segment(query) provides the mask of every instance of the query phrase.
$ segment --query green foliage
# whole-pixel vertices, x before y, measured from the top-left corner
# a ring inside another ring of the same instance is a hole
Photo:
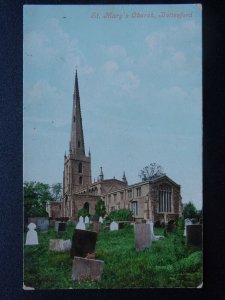
[[[141,252],[136,252],[134,238],[134,230],[132,226],[116,231],[103,231],[99,232],[96,244],[96,259],[104,260],[104,267],[101,281],[73,282],[71,278],[72,259],[70,259],[69,253],[57,253],[49,251],[49,240],[54,238],[71,239],[73,234],[74,226],[69,225],[66,233],[56,233],[51,225],[48,233],[42,233],[38,232],[39,245],[35,246],[25,246],[24,253],[24,283],[28,286],[32,286],[36,289],[53,289],[60,288],[87,289],[110,288],[170,288],[197,287],[202,281],[202,252],[193,248],[187,249],[183,243],[184,237],[181,235],[183,219],[179,219],[177,226],[177,231],[158,241],[152,241],[152,247]],[[153,233],[158,234],[162,234],[163,228],[159,228]]]
[[[78,210],[78,219],[81,215],[83,217],[89,216],[88,210],[84,208],[80,208],[82,209]]]
[[[54,201],[60,201],[62,198],[62,184],[60,183],[55,183],[57,184],[53,184],[52,187],[51,194],[52,192],[52,197]]]
[[[100,216],[103,217],[106,215],[106,209],[104,201],[101,199],[100,198],[95,207],[95,216],[99,218]]]
[[[50,186],[47,184],[42,183],[38,182],[24,182],[24,214],[25,222],[26,222],[28,217],[30,217],[48,216],[48,215],[46,211],[46,204],[47,202],[52,200],[52,196],[50,190]]]
[[[132,218],[133,214],[133,212],[127,209],[118,209],[120,210],[110,212],[110,213],[107,218],[108,219],[111,221],[128,221]]]
[[[185,219],[188,218],[192,219],[193,218],[197,218],[197,210],[193,203],[190,201],[189,203],[185,204],[184,205],[183,214]]]

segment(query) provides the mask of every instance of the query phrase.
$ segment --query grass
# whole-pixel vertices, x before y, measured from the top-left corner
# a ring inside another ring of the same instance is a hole
[[[68,226],[67,233],[57,234],[51,226],[48,233],[38,233],[39,245],[35,246],[25,246],[24,253],[24,281],[25,285],[40,289],[74,288],[78,289],[103,288],[118,288],[181,287],[197,287],[202,281],[202,252],[197,248],[185,246],[182,229],[170,234],[162,240],[153,242],[151,248],[145,250],[141,252],[136,252],[134,242],[134,231],[132,226],[116,231],[103,231],[99,233],[96,245],[96,259],[104,260],[104,268],[102,278],[100,282],[89,281],[80,283],[72,281],[72,260],[69,253],[58,253],[49,251],[49,239],[56,238],[71,239],[73,232],[73,226]],[[159,228],[154,229],[156,235],[163,235],[163,229]]]

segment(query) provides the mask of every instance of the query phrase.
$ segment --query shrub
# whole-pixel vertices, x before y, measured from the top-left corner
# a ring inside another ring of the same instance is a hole
[[[100,218],[98,217],[101,217],[99,216],[104,217],[106,213],[106,209],[104,201],[101,199],[97,202],[97,203],[95,207],[95,213],[96,217]]]
[[[81,215],[82,217],[89,216],[89,214],[87,210],[88,209],[82,208],[79,210],[78,211],[78,219]]]
[[[133,215],[132,211],[131,211],[127,209],[119,209],[121,210],[114,211],[109,214],[107,218],[111,221],[127,221],[131,220],[131,219]]]

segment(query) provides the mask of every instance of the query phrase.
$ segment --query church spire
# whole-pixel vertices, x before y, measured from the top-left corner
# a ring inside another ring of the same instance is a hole
[[[126,175],[125,174],[125,170],[123,173],[122,181],[126,183],[127,183]]]
[[[72,118],[71,137],[70,146],[71,152],[80,155],[85,155],[85,150],[83,132],[82,121],[80,103],[79,87],[78,82],[78,78],[77,71],[76,69],[75,78],[74,90],[73,99],[73,107]]]

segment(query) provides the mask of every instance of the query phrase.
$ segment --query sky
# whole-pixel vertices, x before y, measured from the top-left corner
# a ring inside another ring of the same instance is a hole
[[[177,5],[24,5],[23,18],[24,39],[23,44],[23,134],[24,146],[23,173],[24,181],[38,181],[51,184],[63,181],[64,153],[68,153],[72,118],[72,107],[75,72],[77,67],[86,155],[90,147],[92,159],[92,179],[97,178],[102,165],[105,179],[114,178],[121,179],[124,170],[129,184],[140,182],[139,171],[153,161],[162,166],[164,171],[171,179],[180,184],[183,204],[192,201],[199,210],[202,206],[202,12],[200,4],[181,4]]]

